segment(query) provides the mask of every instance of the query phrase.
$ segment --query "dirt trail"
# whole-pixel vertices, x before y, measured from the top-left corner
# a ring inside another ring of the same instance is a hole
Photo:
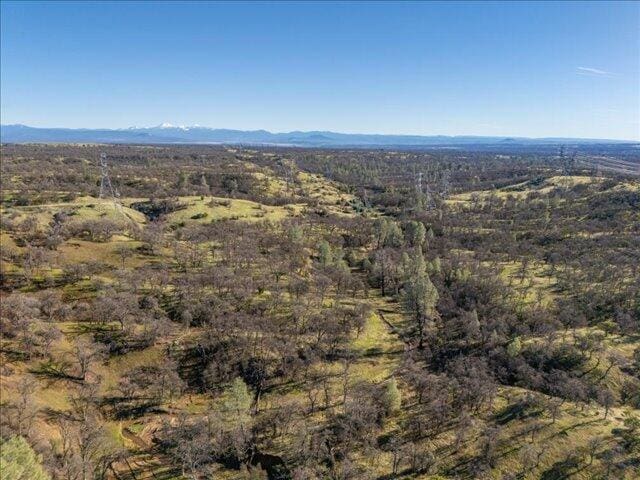
[[[141,438],[130,430],[130,429],[126,427],[122,429],[122,433],[123,437],[132,442],[138,447],[144,450],[148,450],[151,446]]]
[[[404,344],[404,350],[407,351],[411,349],[411,342],[403,335],[401,331],[387,320],[384,315],[383,310],[377,307],[376,312],[388,328],[390,332],[401,340]]]

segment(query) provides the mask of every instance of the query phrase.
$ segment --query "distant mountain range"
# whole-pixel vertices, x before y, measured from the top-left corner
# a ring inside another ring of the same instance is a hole
[[[350,134],[321,131],[274,133],[264,130],[249,131],[225,129],[217,129],[198,126],[176,126],[167,123],[152,127],[133,127],[125,129],[80,129],[58,128],[37,128],[24,125],[0,125],[0,138],[3,143],[123,143],[146,144],[232,144],[313,147],[419,147],[479,145],[499,145],[512,144],[517,145],[570,144],[635,143],[616,140],[564,138],[491,137],[483,136],[440,136],[365,134]]]

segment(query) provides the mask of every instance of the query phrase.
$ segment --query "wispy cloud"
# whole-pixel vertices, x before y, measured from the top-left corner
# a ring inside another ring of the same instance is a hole
[[[505,130],[503,126],[491,123],[479,123],[478,126],[483,129],[490,131],[498,131]]]
[[[577,67],[577,74],[580,75],[589,76],[606,77],[610,77],[615,75],[614,73],[606,71],[599,69],[588,67]]]

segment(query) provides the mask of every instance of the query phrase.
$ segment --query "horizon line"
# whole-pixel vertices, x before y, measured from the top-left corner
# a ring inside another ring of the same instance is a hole
[[[640,139],[593,137],[583,137],[556,135],[552,136],[537,136],[498,134],[428,134],[394,133],[343,132],[323,129],[278,131],[274,131],[263,128],[251,129],[220,127],[213,127],[196,124],[192,125],[175,125],[165,122],[151,126],[109,127],[76,127],[54,126],[34,126],[22,123],[1,123],[0,127],[24,127],[34,129],[84,130],[96,130],[119,131],[150,129],[183,130],[197,129],[210,130],[223,130],[243,132],[265,132],[273,135],[299,133],[328,133],[342,135],[362,135],[383,137],[387,136],[408,137],[422,137],[426,138],[437,137],[447,137],[452,138],[461,137],[494,138],[538,140],[574,140],[607,141],[638,143]]]

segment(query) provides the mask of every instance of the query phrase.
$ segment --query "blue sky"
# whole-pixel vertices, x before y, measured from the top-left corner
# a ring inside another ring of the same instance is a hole
[[[292,3],[15,2],[1,1],[1,123],[22,123],[34,126],[107,127],[149,126],[161,123],[278,131],[313,130],[371,133],[508,135],[640,139],[640,2],[607,3],[430,3]]]

